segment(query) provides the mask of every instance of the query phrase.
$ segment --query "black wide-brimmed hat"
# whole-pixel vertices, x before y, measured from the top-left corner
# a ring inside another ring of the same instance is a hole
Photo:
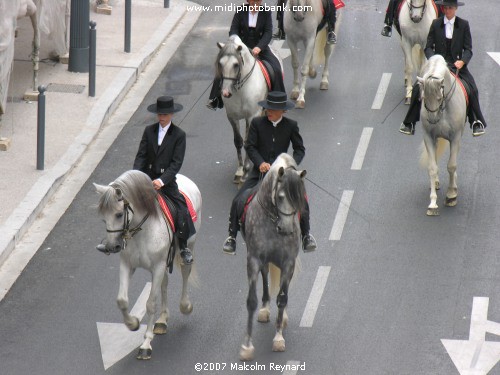
[[[458,2],[457,0],[438,0],[434,2],[436,5],[449,6],[454,6],[456,7],[466,5],[462,2]]]
[[[266,109],[279,110],[286,110],[294,108],[295,104],[291,101],[287,100],[287,96],[286,93],[278,91],[272,91],[268,93],[266,100],[258,102],[259,105]]]
[[[157,103],[148,106],[147,109],[150,112],[158,114],[168,114],[178,112],[184,108],[181,104],[174,103],[174,99],[169,96],[162,96],[157,99]]]

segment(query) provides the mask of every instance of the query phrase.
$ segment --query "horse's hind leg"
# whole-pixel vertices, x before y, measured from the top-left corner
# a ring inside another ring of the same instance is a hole
[[[269,268],[266,264],[261,271],[263,286],[262,307],[259,311],[257,320],[262,323],[266,323],[270,321],[270,300],[269,289],[268,276]]]
[[[152,352],[151,342],[154,337],[153,329],[156,312],[157,302],[156,300],[161,288],[166,269],[166,262],[161,261],[154,269],[152,273],[152,287],[146,305],[146,310],[148,318],[146,331],[144,335],[144,340],[138,351],[136,358],[140,360],[148,360],[151,358]]]
[[[430,181],[430,190],[431,188],[430,197],[430,203],[427,210],[427,216],[435,216],[439,215],[439,211],[437,203],[436,183],[438,174],[438,166],[436,160],[436,143],[429,135],[424,135],[424,143],[427,150],[428,156],[428,170]]]
[[[320,85],[320,90],[328,90],[329,84],[329,60],[333,49],[333,45],[329,44],[326,43],[324,49],[325,60],[323,70],[322,77]]]
[[[130,280],[134,272],[124,261],[120,261],[120,278],[119,290],[118,294],[117,301],[118,306],[121,311],[123,316],[124,322],[128,329],[132,331],[137,331],[139,328],[139,320],[135,317],[130,315],[128,309],[129,302],[128,299],[128,291]]]
[[[457,202],[458,191],[457,182],[457,175],[456,171],[457,167],[457,157],[460,147],[460,139],[457,135],[458,141],[450,142],[450,156],[447,167],[449,174],[449,184],[447,192],[445,201],[445,205],[451,207],[456,206]]]
[[[296,43],[291,43],[290,41],[289,46],[291,53],[291,63],[292,65],[294,78],[292,91],[290,95],[290,99],[295,100],[298,98],[299,94],[299,87],[300,83],[299,74],[299,62],[298,51]]]
[[[285,309],[287,305],[288,295],[288,290],[289,284],[293,276],[294,268],[295,267],[294,262],[289,262],[282,267],[281,278],[281,287],[277,299],[278,310],[278,314],[276,322],[276,333],[273,339],[273,345],[272,350],[276,352],[281,352],[285,351],[285,340],[283,336],[283,330],[286,325],[285,322]]]
[[[296,101],[296,107],[301,109],[305,108],[305,94],[307,79],[309,73],[309,69],[312,65],[312,61],[314,49],[314,37],[312,41],[308,40],[306,44],[306,48],[303,65],[301,71],[302,82],[300,86],[299,95]]]
[[[153,333],[159,335],[166,334],[168,326],[169,310],[168,312],[167,297],[168,275],[169,274],[165,271],[161,286],[161,308],[160,315],[158,319],[154,324]]]
[[[252,343],[253,317],[258,304],[256,288],[259,271],[259,265],[257,259],[249,257],[247,263],[247,273],[249,284],[249,290],[247,300],[247,309],[248,313],[247,328],[247,333],[244,342],[241,347],[239,355],[241,361],[249,361],[253,359],[255,349]]]

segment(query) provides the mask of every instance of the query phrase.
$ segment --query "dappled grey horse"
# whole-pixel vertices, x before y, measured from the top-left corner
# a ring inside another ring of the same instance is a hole
[[[268,285],[268,271],[270,270],[271,291],[279,289],[277,299],[278,313],[276,321],[276,332],[273,342],[273,351],[285,351],[283,332],[287,320],[285,310],[287,305],[289,285],[294,273],[296,261],[300,246],[300,237],[299,214],[306,204],[304,180],[307,171],[297,171],[297,166],[293,158],[287,154],[281,154],[276,160],[261,182],[253,199],[249,204],[242,228],[242,233],[245,239],[247,248],[247,273],[249,284],[249,290],[247,300],[248,317],[246,337],[240,351],[240,359],[245,361],[252,360],[254,356],[254,347],[252,343],[252,337],[253,317],[258,304],[256,287],[259,271],[262,275],[263,285],[262,307],[259,312],[258,318],[259,322],[269,322],[270,312],[270,297]]]
[[[167,294],[168,276],[166,272],[167,260],[171,246],[175,246],[175,262],[181,269],[183,283],[180,305],[180,311],[184,314],[190,314],[193,308],[187,293],[188,279],[193,278],[195,273],[194,266],[181,264],[177,240],[170,225],[166,223],[157,200],[157,194],[153,187],[151,179],[141,171],[133,170],[124,173],[109,185],[94,184],[96,190],[101,196],[99,202],[99,211],[105,220],[107,235],[105,246],[108,253],[120,253],[120,282],[117,303],[122,313],[126,326],[133,331],[139,330],[140,321],[128,312],[128,290],[131,277],[137,268],[147,269],[152,274],[152,287],[146,306],[148,318],[144,341],[139,349],[137,359],[150,359],[152,352],[151,342],[155,334],[166,334],[169,314],[167,304]],[[178,174],[177,181],[179,188],[191,201],[198,217],[194,224],[197,232],[200,226],[202,201],[200,192],[195,184],[188,178]],[[157,311],[157,297],[161,291],[161,306],[159,318],[154,322]],[[188,240],[188,246],[193,251],[196,234]]]
[[[422,77],[416,77],[420,88],[422,104],[420,118],[423,125],[424,149],[422,147],[421,164],[427,166],[430,179],[430,204],[427,211],[427,215],[432,216],[439,215],[436,190],[439,186],[438,166],[437,162],[440,156],[444,151],[446,144],[444,140],[448,140],[450,147],[450,154],[447,167],[449,175],[449,185],[446,195],[445,206],[456,206],[458,193],[457,182],[457,160],[461,139],[465,125],[467,108],[466,97],[455,75],[450,72],[444,59],[441,55],[433,55],[422,68]]]

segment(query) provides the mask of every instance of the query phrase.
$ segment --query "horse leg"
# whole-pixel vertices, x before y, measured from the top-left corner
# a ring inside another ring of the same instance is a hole
[[[405,78],[406,94],[405,105],[409,105],[411,101],[412,87],[412,76],[413,72],[412,57],[412,47],[409,41],[402,37],[401,41],[401,45],[405,58]]]
[[[262,307],[259,311],[257,320],[262,323],[266,323],[270,321],[270,300],[269,289],[268,276],[269,268],[266,264],[261,271],[263,286]]]
[[[295,100],[298,98],[299,94],[299,86],[300,82],[299,77],[299,66],[300,62],[299,61],[297,45],[294,43],[289,43],[289,47],[291,52],[291,61],[293,70],[294,78],[292,91],[290,95],[291,100]]]
[[[436,160],[436,142],[428,135],[424,135],[424,143],[427,150],[428,156],[428,171],[430,179],[430,190],[431,188],[430,197],[430,203],[427,210],[427,216],[435,216],[439,215],[439,212],[437,202],[436,184],[438,173],[438,166]]]
[[[446,193],[445,205],[451,207],[456,206],[458,193],[456,167],[457,169],[457,157],[460,147],[460,139],[457,135],[458,140],[454,140],[453,142],[450,142],[450,156],[447,167],[449,174],[449,184],[447,194]]]
[[[329,84],[329,60],[333,49],[333,45],[329,44],[326,43],[324,49],[325,60],[324,64],[322,77],[320,85],[320,90],[328,90]]]
[[[120,281],[119,290],[118,294],[117,301],[118,306],[121,311],[123,316],[124,322],[128,329],[132,331],[137,331],[139,328],[139,320],[135,317],[130,315],[128,309],[128,291],[130,280],[135,270],[131,269],[122,259],[120,262]]]
[[[190,301],[189,296],[187,291],[188,287],[188,282],[191,271],[193,264],[187,265],[181,265],[182,283],[181,299],[179,307],[182,314],[187,315],[191,313],[193,309],[193,305]]]
[[[243,143],[243,139],[240,132],[239,125],[239,121],[228,117],[228,119],[233,129],[233,138],[235,147],[237,152],[238,162],[238,167],[235,173],[233,181],[236,184],[238,184],[244,174],[243,166],[244,166],[243,162],[242,151]]]
[[[36,9],[34,13],[30,15],[32,26],[34,30],[34,36],[32,44],[32,52],[31,57],[33,65],[33,91],[36,92],[38,91],[38,82],[39,60],[40,38]]]
[[[244,342],[241,347],[239,355],[241,361],[249,361],[253,359],[255,350],[252,341],[253,317],[258,304],[257,297],[256,287],[258,276],[259,271],[259,267],[258,260],[252,257],[249,257],[247,263],[247,275],[249,283],[249,290],[247,300],[247,309],[248,313],[247,328],[247,333]]]
[[[157,296],[161,288],[166,269],[166,262],[161,261],[154,269],[152,273],[152,287],[146,305],[146,310],[148,318],[146,331],[144,335],[144,340],[138,351],[136,358],[140,360],[148,360],[151,358],[152,352],[151,342],[154,337],[153,330],[157,304],[156,301]]]
[[[305,108],[305,93],[307,78],[309,71],[310,66],[312,66],[312,62],[314,47],[314,38],[312,38],[312,42],[310,39],[306,44],[306,49],[304,57],[304,62],[301,71],[302,81],[300,86],[299,95],[296,101],[296,107],[301,109]]]
[[[281,277],[281,287],[277,298],[278,314],[276,322],[276,333],[273,339],[273,345],[272,350],[276,352],[281,352],[285,351],[285,340],[283,336],[283,330],[286,325],[284,322],[285,310],[287,305],[288,295],[288,290],[289,284],[293,276],[294,268],[295,267],[294,262],[289,262],[282,268]]]
[[[158,319],[154,324],[153,333],[157,335],[161,335],[166,334],[168,325],[167,323],[169,318],[169,314],[167,302],[167,294],[168,278],[168,274],[165,270],[161,286],[161,308],[160,315]]]

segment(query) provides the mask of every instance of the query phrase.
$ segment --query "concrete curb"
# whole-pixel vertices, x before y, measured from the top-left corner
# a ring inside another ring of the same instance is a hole
[[[146,67],[165,41],[182,21],[188,12],[185,5],[172,9],[172,13],[160,26],[148,42],[141,49],[137,57],[130,59],[124,68],[122,68],[113,81],[92,108],[83,129],[66,152],[51,170],[46,171],[37,181],[22,201],[0,228],[0,268],[14,249],[17,244],[40,214],[47,203],[51,200],[55,193],[69,173],[82,157],[101,129],[116,109],[132,86],[137,82],[140,74]],[[183,30],[188,34],[189,30]]]

